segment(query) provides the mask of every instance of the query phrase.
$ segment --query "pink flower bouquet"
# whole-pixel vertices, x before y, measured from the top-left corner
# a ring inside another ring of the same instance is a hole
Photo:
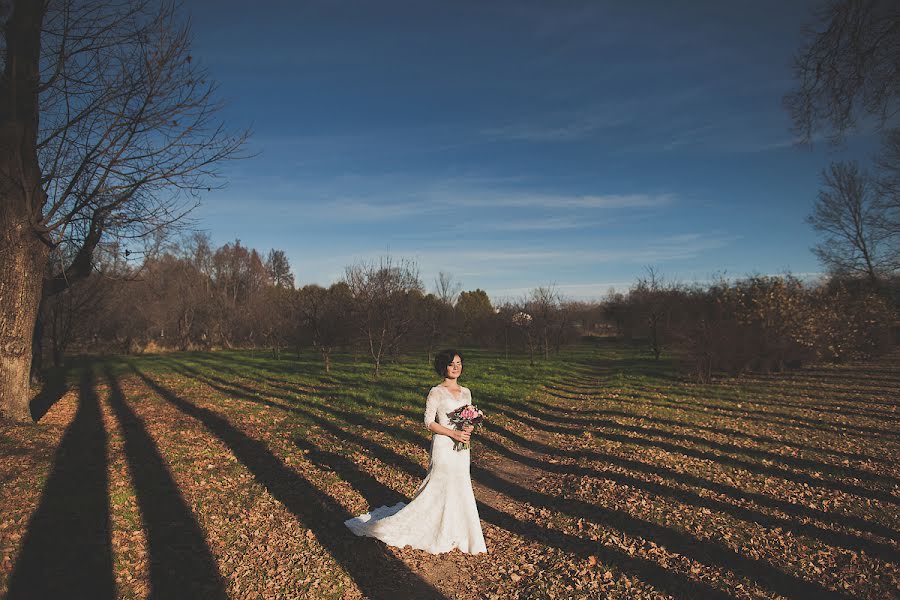
[[[465,405],[447,414],[452,425],[458,430],[462,430],[467,426],[477,427],[482,425],[484,414],[476,406],[470,405]],[[454,444],[454,450],[458,451],[471,448],[469,443],[456,441]]]

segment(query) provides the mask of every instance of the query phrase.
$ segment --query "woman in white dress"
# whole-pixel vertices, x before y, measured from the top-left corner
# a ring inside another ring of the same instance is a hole
[[[392,546],[403,547],[408,545],[434,554],[451,551],[456,547],[463,552],[475,554],[487,551],[478,514],[470,476],[470,449],[453,450],[454,441],[469,442],[472,428],[457,430],[452,428],[447,414],[462,406],[472,403],[470,390],[457,384],[462,370],[462,356],[457,350],[446,350],[435,356],[434,367],[443,382],[431,389],[427,397],[424,424],[433,433],[428,473],[408,505],[402,502],[390,507],[384,506],[344,522],[356,535],[374,537]]]

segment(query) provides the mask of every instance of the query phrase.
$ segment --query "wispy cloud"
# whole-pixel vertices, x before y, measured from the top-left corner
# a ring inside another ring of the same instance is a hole
[[[600,131],[624,126],[632,122],[634,117],[627,114],[613,113],[599,109],[595,111],[579,111],[550,118],[542,118],[540,122],[526,122],[512,123],[498,127],[484,129],[481,134],[485,139],[498,140],[541,142],[558,142],[579,140],[587,138]]]
[[[493,223],[479,223],[460,225],[459,229],[520,232],[533,231],[554,231],[598,226],[603,221],[590,221],[574,216],[572,217],[552,217],[540,219],[505,221]]]
[[[339,220],[343,222],[399,221],[418,216],[452,215],[461,209],[479,211],[479,227],[492,226],[506,230],[562,229],[580,227],[598,221],[597,213],[624,212],[665,207],[677,202],[677,196],[670,193],[590,194],[533,192],[524,188],[528,182],[457,178],[439,179],[384,174],[375,176],[354,175],[312,180],[271,177],[263,187],[239,181],[230,189],[219,193],[215,207],[217,212],[245,212],[250,208],[260,214],[280,218],[301,217],[307,222]],[[525,212],[520,215],[508,213],[516,208]]]
[[[464,198],[461,202],[482,206],[522,207],[550,209],[623,209],[657,207],[671,204],[675,199],[674,194],[633,194],[619,195],[615,194],[599,195],[565,195],[543,194],[518,194],[508,195],[498,194],[493,197],[481,198]]]
[[[402,195],[419,199],[402,202],[394,202],[375,199],[340,198],[308,205],[304,214],[321,218],[337,218],[343,221],[396,220],[419,215],[453,213],[461,208],[474,209],[509,209],[589,211],[661,207],[671,204],[675,198],[673,194],[591,195],[565,195],[486,191],[437,192],[425,190],[420,192],[408,191]],[[502,230],[564,229],[588,226],[583,215],[578,215],[518,221],[509,221],[509,215],[483,215],[482,225]]]
[[[415,259],[421,267],[441,269],[450,255],[458,265],[490,265],[514,268],[518,265],[558,265],[563,266],[612,263],[651,264],[693,258],[712,250],[718,249],[741,238],[724,234],[685,233],[660,238],[638,239],[607,242],[616,245],[605,249],[588,249],[572,248],[563,241],[559,241],[551,247],[535,247],[521,246],[510,248],[500,248],[493,242],[482,242],[477,245],[470,243],[433,246],[426,250],[398,247],[391,249],[390,254]],[[347,264],[360,260],[371,260],[383,255],[386,251],[378,249],[343,257]]]

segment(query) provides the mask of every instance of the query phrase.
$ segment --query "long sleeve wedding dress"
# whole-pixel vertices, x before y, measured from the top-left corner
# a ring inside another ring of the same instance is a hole
[[[475,554],[487,551],[470,478],[470,449],[455,451],[453,438],[435,433],[432,438],[428,473],[408,505],[402,502],[390,507],[383,506],[344,522],[357,535],[377,538],[391,546],[402,547],[407,545],[435,554],[458,548],[463,552]],[[453,428],[447,414],[471,402],[471,394],[468,388],[462,387],[458,398],[444,386],[434,386],[427,397],[424,423],[426,427],[435,420],[445,427]]]

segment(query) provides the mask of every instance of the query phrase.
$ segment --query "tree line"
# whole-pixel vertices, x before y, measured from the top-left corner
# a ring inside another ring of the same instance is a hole
[[[626,293],[612,293],[598,302],[567,301],[554,285],[540,286],[518,299],[494,300],[482,289],[464,291],[449,273],[440,273],[427,291],[414,261],[387,256],[347,266],[343,278],[327,287],[310,283],[297,287],[285,252],[274,249],[265,254],[234,241],[215,248],[205,234],[195,234],[151,255],[137,267],[114,252],[102,255],[97,273],[72,285],[46,302],[39,320],[42,339],[34,341],[36,350],[60,364],[66,352],[105,351],[121,353],[245,347],[268,348],[276,357],[314,349],[328,371],[335,352],[348,352],[371,364],[374,375],[402,354],[418,353],[428,361],[439,347],[449,345],[494,349],[506,354],[526,354],[532,363],[547,359],[583,336],[618,336],[644,346],[652,357],[673,356],[684,371],[706,382],[716,373],[780,371],[814,362],[849,360],[882,354],[894,345],[900,278],[887,279],[874,287],[867,278],[832,277],[823,283],[808,284],[793,276],[752,276],[735,281],[720,280],[707,285],[670,283],[651,268]]]
[[[148,256],[140,265],[135,265],[114,248],[97,256],[97,271],[48,299],[42,308],[34,347],[38,366],[46,356],[58,365],[67,352],[92,351],[133,352],[248,347],[266,347],[276,354],[314,348],[328,370],[335,351],[350,351],[371,361],[374,374],[379,374],[384,363],[404,353],[419,351],[429,359],[440,346],[451,344],[502,349],[505,353],[528,352],[532,361],[556,353],[583,332],[577,317],[587,305],[566,301],[553,286],[539,287],[522,299],[494,303],[483,289],[464,291],[451,275],[441,272],[428,292],[413,261],[388,257],[347,266],[343,278],[327,287],[311,284],[296,287],[287,256],[280,249],[263,253],[234,241],[215,248],[205,234],[194,234]]]
[[[625,338],[644,341],[648,352],[658,359],[664,353],[674,356],[684,371],[707,383],[715,373],[776,372],[824,361],[838,362],[871,357],[890,351],[898,340],[898,300],[900,296],[900,277],[893,277],[873,286],[868,277],[852,278],[833,276],[822,282],[806,283],[793,275],[774,276],[756,275],[729,282],[723,278],[706,286],[668,283],[651,268],[626,294],[611,294],[602,304],[603,315]]]

